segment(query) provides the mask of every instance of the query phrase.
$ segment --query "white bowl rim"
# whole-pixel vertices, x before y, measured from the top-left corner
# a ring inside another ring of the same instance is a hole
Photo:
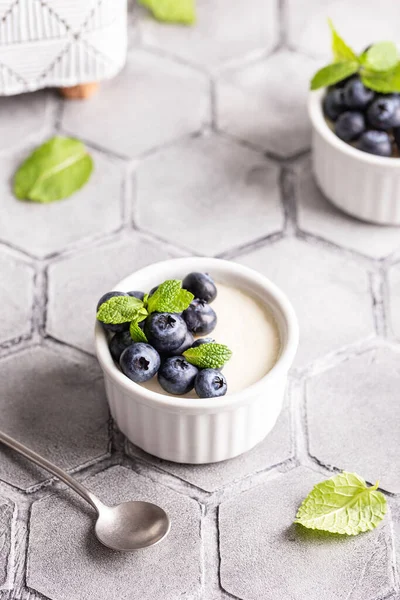
[[[158,266],[175,265],[177,269],[191,271],[212,270],[213,266],[224,264],[225,270],[250,278],[258,285],[266,290],[279,306],[287,325],[287,338],[276,363],[265,376],[244,390],[218,398],[202,399],[190,399],[182,397],[168,396],[149,390],[135,383],[127,377],[116,367],[109,351],[106,335],[100,323],[96,321],[95,332],[95,339],[96,353],[101,366],[108,376],[125,389],[127,393],[134,393],[141,396],[142,402],[154,405],[193,411],[209,410],[235,406],[259,391],[265,383],[280,374],[286,375],[292,363],[297,350],[299,335],[299,329],[296,314],[290,302],[284,293],[273,283],[267,278],[251,268],[227,260],[204,257],[183,257],[157,262],[132,273],[114,286],[113,290],[118,290],[119,286],[123,286],[126,280],[136,274],[140,276],[154,270]]]
[[[310,91],[308,105],[309,116],[314,127],[324,139],[338,150],[349,156],[369,165],[385,166],[391,168],[400,168],[400,158],[396,157],[384,157],[371,154],[357,149],[340,139],[330,128],[326,123],[322,108],[322,98],[325,90]]]

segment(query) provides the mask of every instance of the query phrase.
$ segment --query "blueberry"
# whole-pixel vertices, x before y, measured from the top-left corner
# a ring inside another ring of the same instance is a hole
[[[128,295],[136,298],[142,301],[143,301],[144,297],[144,293],[140,291],[130,291],[129,290]]]
[[[192,293],[195,298],[204,300],[210,304],[217,297],[217,288],[212,278],[206,273],[192,272],[185,277],[182,283],[182,287]]]
[[[195,391],[200,398],[206,398],[217,397],[225,395],[227,391],[227,384],[225,376],[217,370],[213,369],[203,369],[197,374],[195,381]]]
[[[162,313],[154,312],[146,319],[144,329],[147,338],[150,344],[152,344],[157,351],[161,353],[169,353],[175,350],[182,345],[186,337],[187,331],[187,327],[185,322],[181,316],[177,314],[167,313]]]
[[[119,324],[110,324],[102,323],[103,328],[108,331],[115,333],[125,331],[129,329],[129,322],[125,323]],[[113,291],[107,293],[102,296],[98,302],[96,311],[98,311],[100,306],[105,302],[111,298],[117,296],[127,296],[128,294],[124,292]]]
[[[132,339],[129,331],[124,331],[115,334],[111,340],[109,344],[110,353],[115,361],[118,362],[123,351],[129,346],[133,344],[133,340]]]
[[[192,345],[192,348],[194,348],[206,343],[214,343],[215,341],[214,339],[210,337],[205,337],[207,338],[200,338],[195,341]]]
[[[344,102],[344,95],[342,89],[332,88],[334,89],[328,90],[323,100],[323,109],[324,115],[332,121],[336,121],[339,115],[347,109]]]
[[[217,317],[215,311],[207,303],[207,302],[201,299],[195,299],[182,314],[189,330],[196,335],[202,335],[210,333],[215,328],[217,321]]]
[[[175,356],[166,359],[161,366],[158,375],[158,381],[164,390],[171,394],[178,395],[182,395],[187,393],[193,389],[195,380],[198,370],[195,366],[190,364],[181,356]]]
[[[344,101],[347,107],[354,109],[362,109],[366,107],[375,97],[375,93],[370,89],[366,88],[363,84],[359,78],[353,78],[347,83],[343,89]]]
[[[338,137],[347,142],[355,139],[359,137],[365,130],[365,120],[364,116],[361,112],[353,111],[346,111],[339,116],[335,124],[335,132]]]
[[[369,106],[367,113],[367,119],[369,124],[375,129],[386,130],[391,128],[400,126],[400,98],[393,95],[386,96],[380,96]]]
[[[360,137],[357,143],[357,148],[365,152],[377,155],[388,157],[392,155],[392,145],[390,137],[387,132],[374,130],[370,130],[363,133]]]
[[[123,373],[132,380],[137,383],[142,383],[152,378],[156,373],[160,366],[160,357],[158,353],[150,344],[142,343],[133,343],[122,352],[120,359],[120,366]]]
[[[188,331],[187,332],[187,333],[183,343],[175,350],[169,353],[172,356],[178,356],[183,354],[183,352],[193,346],[194,338],[192,333]]]

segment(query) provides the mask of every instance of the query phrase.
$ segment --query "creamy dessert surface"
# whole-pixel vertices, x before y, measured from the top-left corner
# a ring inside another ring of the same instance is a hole
[[[204,337],[213,337],[217,343],[226,344],[232,351],[232,358],[227,362],[222,371],[227,379],[228,389],[227,394],[243,390],[256,382],[268,373],[276,362],[280,352],[280,341],[278,327],[271,312],[241,289],[216,282],[218,294],[215,300],[211,305],[217,314],[217,325],[213,332]],[[140,385],[148,389],[166,395],[170,395],[159,386],[156,376],[152,379]],[[193,391],[183,397],[199,399]]]

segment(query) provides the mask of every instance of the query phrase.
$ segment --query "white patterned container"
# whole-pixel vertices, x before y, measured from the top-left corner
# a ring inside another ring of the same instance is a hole
[[[351,215],[363,220],[380,224],[395,225],[400,225],[400,159],[396,158],[375,156],[361,151],[346,143],[337,137],[327,124],[322,111],[322,91],[310,93],[309,104],[309,112],[313,129],[313,164],[314,172],[318,185],[326,196],[338,207]]]
[[[298,343],[298,324],[293,308],[284,294],[266,278],[251,269],[231,262],[207,258],[185,258],[166,261],[152,265],[133,274],[116,285],[115,289],[125,291],[136,289],[148,290],[162,281],[172,278],[182,279],[190,271],[205,271],[210,273],[217,281],[239,287],[269,307],[273,313],[279,328],[281,340],[281,351],[277,362],[269,373],[259,381],[243,391],[219,398],[203,399],[190,399],[159,394],[148,390],[131,381],[115,365],[108,349],[107,338],[101,325],[97,322],[95,333],[97,355],[105,377],[106,391],[112,415],[120,429],[130,441],[151,454],[171,461],[196,464],[217,462],[234,457],[250,449],[262,440],[274,426],[282,407],[288,372],[296,352]]]
[[[114,76],[122,67],[125,61],[127,41],[126,22],[126,0],[0,0],[0,95],[8,95],[31,91],[45,87],[70,87],[82,83],[99,81]]]

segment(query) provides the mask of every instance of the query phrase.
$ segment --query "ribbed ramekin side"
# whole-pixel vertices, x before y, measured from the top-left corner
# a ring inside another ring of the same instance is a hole
[[[286,376],[272,381],[262,395],[249,398],[248,402],[232,408],[225,408],[219,411],[194,414],[181,411],[171,411],[166,408],[147,405],[129,395],[106,376],[106,390],[112,415],[117,425],[130,441],[147,452],[164,459],[183,463],[198,464],[216,462],[228,459],[243,453],[259,443],[274,426],[282,407]]]
[[[364,220],[381,224],[400,225],[400,163],[398,169],[376,164],[370,164],[356,156],[350,155],[341,151],[337,145],[333,145],[314,128],[313,135],[313,159],[314,171],[318,184],[326,196],[337,206],[351,215]]]

